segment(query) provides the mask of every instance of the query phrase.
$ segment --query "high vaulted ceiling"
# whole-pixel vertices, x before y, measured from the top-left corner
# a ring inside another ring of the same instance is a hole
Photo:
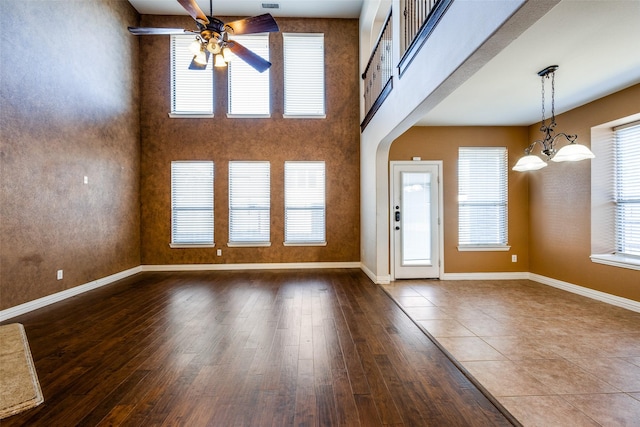
[[[416,125],[529,125],[540,121],[541,111],[540,79],[536,73],[550,65],[560,65],[556,75],[556,115],[640,82],[640,0],[563,0],[421,119]],[[275,17],[304,17],[359,18],[364,0],[212,0],[214,16],[251,16],[269,12]],[[186,15],[184,9],[174,0],[128,0],[142,14],[167,14]],[[201,9],[208,14],[210,10],[208,0],[197,0]],[[279,3],[279,9],[264,9],[262,3]]]

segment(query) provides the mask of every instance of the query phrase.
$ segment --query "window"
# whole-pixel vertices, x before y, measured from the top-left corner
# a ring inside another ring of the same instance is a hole
[[[193,56],[188,47],[196,38],[192,35],[172,35],[170,44],[171,58],[171,111],[170,116],[174,117],[195,116],[213,117],[213,75],[211,59],[205,70],[189,70]]]
[[[640,257],[640,126],[640,122],[620,127],[614,129],[615,140],[614,153],[615,175],[615,231],[616,253],[620,254]]]
[[[593,128],[591,137],[593,150],[596,157],[592,160],[591,205],[591,259],[595,262],[626,268],[640,270],[640,168],[640,114]]]
[[[301,34],[283,33],[284,62],[284,117],[325,117],[324,34]]]
[[[507,198],[508,180],[507,149],[503,147],[459,147],[458,175],[459,241],[459,250],[507,250]]]
[[[270,162],[231,161],[229,165],[229,244],[250,245],[264,245],[270,242]]]
[[[285,245],[326,245],[325,228],[325,161],[290,161],[285,163]]]
[[[270,116],[269,69],[261,73],[233,54],[228,69],[228,110],[229,116],[239,115],[258,116]],[[235,35],[232,39],[267,60],[269,60],[269,33],[257,35]]]
[[[213,209],[214,205],[213,189],[214,175],[214,164],[210,161],[173,161],[171,165],[171,207],[172,211],[171,220],[171,247],[196,246],[214,246],[214,239]]]

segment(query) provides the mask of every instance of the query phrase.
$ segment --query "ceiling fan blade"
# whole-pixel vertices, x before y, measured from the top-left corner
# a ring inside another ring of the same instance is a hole
[[[166,35],[179,34],[192,33],[192,31],[178,28],[161,28],[139,27],[131,27],[131,26],[127,28],[132,34],[137,35]]]
[[[187,11],[192,18],[204,24],[208,24],[209,22],[208,18],[202,11],[196,2],[196,0],[177,0],[180,5]]]
[[[205,51],[206,59],[206,63],[202,64],[199,63],[195,61],[195,55],[191,62],[188,68],[191,70],[205,70],[207,67],[210,55],[209,51]]]
[[[258,71],[262,73],[270,67],[271,63],[245,47],[236,41],[229,41],[229,47],[232,53],[234,54]]]
[[[269,32],[278,32],[279,28],[272,15],[267,13],[267,14],[260,15],[239,20],[225,24],[233,29],[232,34],[238,35],[245,34],[249,34]]]

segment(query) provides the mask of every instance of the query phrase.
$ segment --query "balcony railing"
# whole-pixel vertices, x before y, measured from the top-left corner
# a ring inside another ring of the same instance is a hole
[[[361,129],[363,129],[382,103],[392,88],[393,62],[392,18],[391,13],[388,16],[369,61],[362,77],[364,81],[364,101],[366,114],[365,119],[361,125]]]
[[[401,31],[401,59],[398,65],[399,75],[401,76],[441,18],[453,0],[401,0],[400,7],[402,14],[400,19]],[[393,88],[393,58],[392,19],[391,12],[386,20],[378,40],[362,77],[364,81],[364,93],[365,117],[361,125],[361,131],[364,129]]]

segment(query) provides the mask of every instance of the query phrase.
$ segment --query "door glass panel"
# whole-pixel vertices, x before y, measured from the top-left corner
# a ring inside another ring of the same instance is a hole
[[[425,265],[431,265],[431,173],[417,172],[401,172],[402,196],[402,207],[401,212],[403,216],[402,221],[402,265],[412,266]]]

